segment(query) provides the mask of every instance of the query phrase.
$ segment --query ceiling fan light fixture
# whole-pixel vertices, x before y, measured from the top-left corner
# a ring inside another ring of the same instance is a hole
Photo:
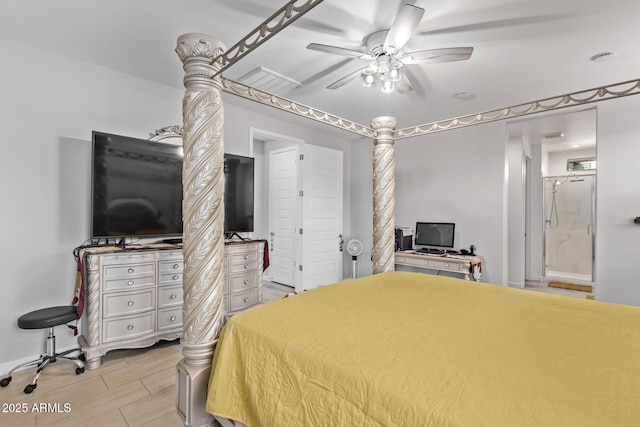
[[[376,82],[376,70],[369,68],[362,71],[362,77],[363,85],[366,87],[371,88],[369,87],[374,87]]]
[[[382,80],[381,87],[382,92],[386,93],[390,93],[393,92],[395,87],[394,82],[383,76]]]
[[[393,59],[389,65],[388,78],[390,80],[393,82],[397,82],[401,80],[402,76],[401,70],[402,66],[402,63],[394,59]]]
[[[376,60],[375,65],[378,70],[379,73],[383,74],[387,74],[389,70],[391,62],[391,58],[387,55],[384,55],[384,54],[379,56]]]

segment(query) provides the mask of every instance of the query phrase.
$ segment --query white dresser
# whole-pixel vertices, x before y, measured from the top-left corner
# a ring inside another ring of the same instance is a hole
[[[138,348],[150,346],[161,340],[173,340],[182,336],[183,266],[183,254],[180,248],[169,248],[147,247],[123,250],[116,247],[85,248],[80,254],[84,268],[85,304],[79,342],[85,354],[88,370],[100,366],[102,356],[112,349]],[[226,244],[224,254],[224,301],[227,314],[231,315],[262,302],[262,279],[264,243],[259,240]]]

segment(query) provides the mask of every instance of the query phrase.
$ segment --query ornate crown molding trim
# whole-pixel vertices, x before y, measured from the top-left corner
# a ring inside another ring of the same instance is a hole
[[[553,97],[514,106],[430,123],[397,130],[394,136],[396,140],[459,128],[511,118],[518,117],[586,104],[633,95],[640,94],[640,79],[638,79],[596,88]]]
[[[174,125],[170,126],[167,126],[157,130],[150,134],[150,140],[155,141],[160,141],[165,139],[178,138],[183,138],[184,129],[182,125]]]
[[[370,138],[374,137],[376,133],[374,129],[356,123],[294,101],[263,91],[233,80],[222,78],[223,91],[228,93],[261,103],[281,110],[327,124],[356,134]]]
[[[214,76],[218,75],[243,57],[251,51],[256,48],[310,10],[324,0],[308,0],[299,6],[294,5],[301,0],[290,0],[281,8],[218,58],[216,60],[221,68]]]

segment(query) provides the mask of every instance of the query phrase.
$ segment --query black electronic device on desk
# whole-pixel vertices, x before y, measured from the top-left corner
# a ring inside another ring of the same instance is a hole
[[[413,231],[409,228],[395,227],[395,239],[396,251],[412,250],[413,245]]]
[[[417,222],[415,232],[415,246],[424,246],[416,250],[417,253],[432,254],[456,253],[453,249],[454,245],[455,223],[433,222]]]
[[[441,254],[445,253],[443,250],[434,248],[419,248],[415,250],[417,253],[428,254]]]

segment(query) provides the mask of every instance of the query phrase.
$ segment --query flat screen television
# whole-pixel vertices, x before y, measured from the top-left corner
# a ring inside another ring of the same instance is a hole
[[[438,248],[453,248],[454,246],[455,223],[431,222],[416,222],[415,241],[415,246],[424,246]]]
[[[229,234],[239,232],[254,232],[254,158],[230,154],[226,153],[224,157],[225,192],[224,196],[225,206],[225,233]]]
[[[92,161],[91,238],[157,237],[180,237],[183,231],[182,214],[182,167],[183,159],[182,146],[168,143],[152,141],[94,131],[92,135]],[[253,231],[254,158],[225,154],[225,233]]]

